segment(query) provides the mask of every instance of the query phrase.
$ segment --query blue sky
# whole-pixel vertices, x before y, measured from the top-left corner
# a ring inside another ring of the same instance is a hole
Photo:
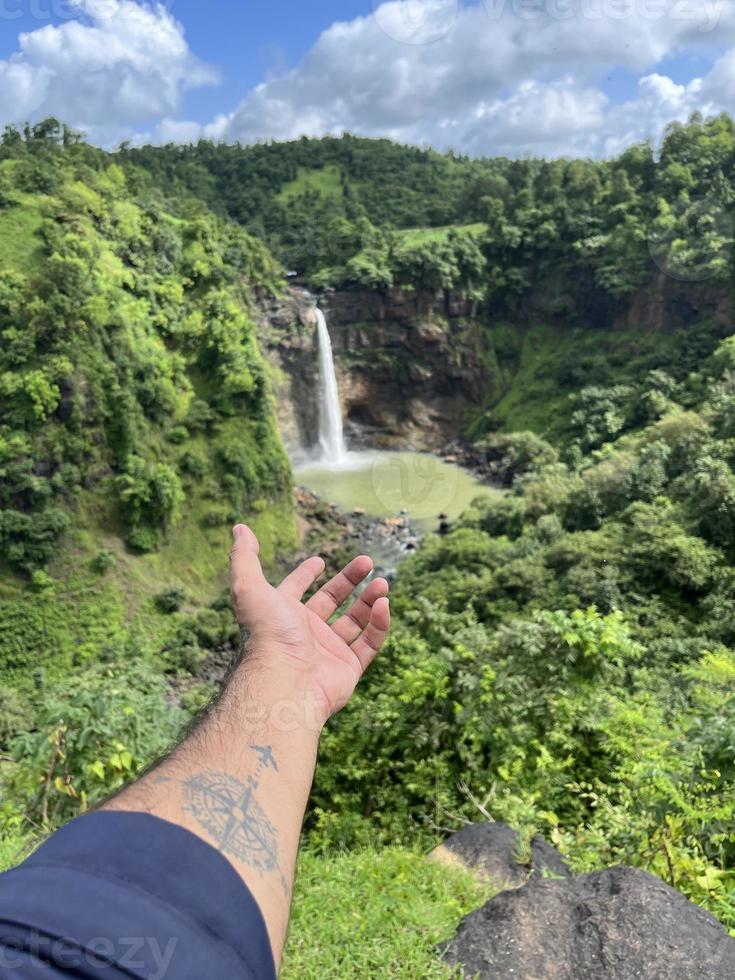
[[[246,92],[274,72],[295,66],[324,30],[336,21],[371,14],[371,0],[324,0],[314,3],[282,0],[164,0],[164,5],[183,26],[190,45],[199,57],[218,68],[221,75],[221,84],[186,92],[183,97],[182,114],[203,124],[220,112],[234,108]],[[59,26],[78,14],[65,0],[0,0],[0,59],[9,58],[17,50],[19,33],[35,31],[47,24]]]
[[[307,4],[286,0],[235,3],[228,0],[166,0],[159,6],[143,0],[0,0],[0,124],[56,115],[88,133],[92,141],[111,147],[124,138],[136,141],[186,141],[198,138],[251,141],[350,131],[474,153],[612,155],[636,139],[659,139],[668,121],[687,118],[692,111],[735,110],[735,5],[727,0],[465,0],[323,0]]]

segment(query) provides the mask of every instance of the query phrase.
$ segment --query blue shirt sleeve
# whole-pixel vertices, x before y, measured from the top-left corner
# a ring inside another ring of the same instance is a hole
[[[0,976],[5,980],[77,980],[131,980],[275,980],[275,970],[268,936],[260,907],[228,861],[215,849],[185,829],[145,814],[98,812],[77,819],[57,832],[20,866],[0,876]]]

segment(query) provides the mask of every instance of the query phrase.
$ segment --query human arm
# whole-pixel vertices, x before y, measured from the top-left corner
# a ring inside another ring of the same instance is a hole
[[[194,731],[167,759],[108,803],[103,809],[151,814],[190,831],[218,849],[227,858],[256,898],[265,919],[276,964],[280,962],[289,916],[292,885],[301,827],[315,768],[320,733],[327,720],[347,703],[362,675],[383,644],[389,625],[388,583],[381,579],[373,580],[347,613],[330,626],[329,619],[373,569],[370,559],[361,555],[304,604],[303,597],[325,568],[321,558],[309,558],[275,589],[264,578],[258,556],[258,542],[251,530],[239,524],[231,559],[232,591],[237,620],[250,634],[243,656],[219,700]]]

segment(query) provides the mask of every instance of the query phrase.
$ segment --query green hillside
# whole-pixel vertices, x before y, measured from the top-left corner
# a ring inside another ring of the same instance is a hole
[[[727,278],[733,160],[731,119],[723,116],[670,127],[658,156],[648,144],[633,146],[612,161],[473,159],[348,135],[245,147],[200,142],[194,146],[126,148],[120,154],[121,165],[144,172],[152,183],[178,195],[201,197],[263,239],[287,266],[307,276],[315,285],[418,286],[488,293],[496,305],[512,310],[531,286],[549,280],[547,289],[563,304],[566,291],[575,296],[582,290],[615,300],[640,287],[650,273],[652,257],[658,267],[687,282]],[[443,229],[458,225],[457,233],[439,241],[431,234],[393,235],[394,230]],[[477,233],[469,243],[466,226]]]
[[[275,199],[282,204],[287,204],[302,195],[312,192],[340,202],[344,196],[344,189],[341,182],[341,172],[336,165],[328,165],[318,169],[311,169],[299,167],[296,177],[284,185],[278,192]]]
[[[262,533],[267,558],[293,542],[289,467],[274,425],[265,365],[257,345],[250,309],[253,288],[276,289],[280,270],[262,246],[242,230],[211,215],[204,206],[173,210],[159,195],[140,190],[108,156],[51,127],[38,127],[26,141],[8,131],[0,149],[0,468],[0,545],[3,561],[0,584],[4,629],[0,638],[0,662],[5,682],[30,694],[34,686],[62,680],[66,672],[126,648],[132,627],[147,634],[150,649],[160,646],[171,626],[152,600],[160,592],[175,590],[198,608],[217,598],[224,584],[221,556],[232,520],[248,514]]]

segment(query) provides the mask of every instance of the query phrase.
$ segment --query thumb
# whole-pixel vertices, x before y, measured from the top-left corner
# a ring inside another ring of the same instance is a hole
[[[258,605],[257,597],[267,585],[259,559],[259,542],[253,531],[245,525],[238,525],[233,528],[234,543],[230,559],[230,578],[233,603],[238,622],[242,625],[250,625],[257,611]]]

